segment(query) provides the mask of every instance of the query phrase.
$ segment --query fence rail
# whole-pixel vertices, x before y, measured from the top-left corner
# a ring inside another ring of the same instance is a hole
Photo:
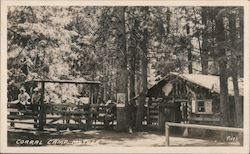
[[[86,104],[81,105],[69,104],[51,104],[45,103],[39,106],[38,110],[34,110],[31,105],[26,105],[24,109],[19,107],[14,102],[10,103],[9,101],[8,106],[8,112],[7,119],[8,117],[8,122],[12,128],[17,128],[14,124],[22,124],[23,127],[28,127],[33,129],[33,127],[36,129],[43,130],[43,128],[57,128],[58,130],[63,129],[69,127],[73,129],[77,129],[77,128],[86,130],[89,129],[96,129],[96,127],[109,128],[113,128],[115,124],[116,119],[115,112],[116,106],[113,104],[109,105],[91,104],[92,105]],[[31,128],[30,125],[34,125]],[[43,107],[43,111],[41,110]]]
[[[165,138],[166,144],[166,146],[169,146],[170,142],[169,144],[169,128],[170,126],[175,127],[191,128],[202,129],[210,130],[221,131],[226,131],[230,132],[243,133],[243,128],[239,128],[227,127],[218,126],[202,125],[192,124],[176,123],[166,122],[165,125],[165,134],[166,140]]]

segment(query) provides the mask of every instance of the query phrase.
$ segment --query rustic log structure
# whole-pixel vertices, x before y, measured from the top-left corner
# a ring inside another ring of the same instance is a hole
[[[215,125],[219,126],[221,122],[220,95],[220,90],[219,85],[220,81],[218,76],[207,75],[191,74],[186,74],[170,73],[157,83],[149,89],[147,94],[148,100],[148,116],[148,125],[152,125],[157,126],[158,129],[164,129],[164,123],[167,122],[183,123],[198,124]],[[229,109],[230,121],[227,122],[232,126],[236,126],[236,120],[234,98],[234,94],[232,81],[230,78],[228,81]],[[243,80],[239,79],[239,89],[240,97],[243,97]],[[153,114],[150,110],[153,106],[159,110],[154,112],[158,115]],[[157,119],[155,123],[150,120],[154,118]],[[196,132],[195,134],[200,134]]]

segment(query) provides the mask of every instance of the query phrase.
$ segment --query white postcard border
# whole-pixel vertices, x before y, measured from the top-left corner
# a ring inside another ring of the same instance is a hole
[[[225,153],[249,153],[249,99],[250,101],[249,92],[249,58],[250,60],[249,52],[249,18],[250,20],[249,13],[250,15],[249,6],[249,1],[240,0],[228,1],[221,1],[216,0],[210,1],[176,1],[150,0],[144,1],[140,0],[134,1],[122,0],[118,1],[112,0],[96,0],[92,1],[88,0],[75,0],[71,1],[59,0],[54,1],[26,0],[21,1],[13,0],[2,0],[1,3],[1,99],[0,103],[1,111],[1,129],[0,133],[1,137],[1,152],[7,153],[11,152],[12,153],[57,153],[61,152],[66,153]],[[128,5],[130,6],[135,5],[164,6],[245,6],[244,21],[245,24],[244,29],[244,72],[244,140],[244,147],[230,147],[220,146],[212,147],[214,146],[204,147],[103,147],[105,146],[92,147],[88,146],[78,147],[73,146],[71,147],[25,147],[8,147],[7,144],[7,102],[7,41],[7,7],[12,5],[17,6],[26,5],[39,6],[37,5],[56,6],[80,5],[82,6],[86,5],[93,6],[100,6],[107,5],[105,6]]]

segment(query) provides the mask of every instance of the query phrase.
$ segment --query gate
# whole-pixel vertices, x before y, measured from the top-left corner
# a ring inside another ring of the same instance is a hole
[[[46,116],[44,124],[45,129],[46,128],[55,128],[58,130],[63,130],[67,129],[74,130],[78,129],[82,130],[99,129],[111,129],[114,127],[115,121],[115,116],[116,114],[114,110],[116,107],[112,104],[107,105],[91,104],[93,105],[86,104],[82,105],[68,104],[67,105],[61,104],[46,104]]]

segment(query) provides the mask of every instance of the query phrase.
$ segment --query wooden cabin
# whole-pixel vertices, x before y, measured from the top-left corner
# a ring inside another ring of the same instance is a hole
[[[220,117],[220,85],[219,76],[208,75],[194,74],[186,74],[170,73],[157,83],[150,88],[149,89],[147,95],[147,121],[148,125],[156,126],[160,129],[164,130],[164,124],[166,121],[179,123],[183,122],[184,123],[203,124],[210,125],[220,125],[221,120]],[[228,86],[230,117],[229,116],[231,126],[234,126],[235,122],[235,114],[234,93],[232,80],[228,79]],[[243,80],[239,78],[239,89],[240,97],[243,97]],[[242,106],[243,109],[243,102],[241,102]]]

